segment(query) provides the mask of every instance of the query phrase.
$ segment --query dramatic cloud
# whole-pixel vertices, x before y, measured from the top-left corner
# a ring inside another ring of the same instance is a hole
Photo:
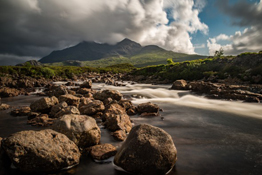
[[[194,53],[194,48],[191,42],[190,34],[200,31],[206,34],[208,31],[208,26],[201,22],[198,16],[207,1],[203,0],[182,0],[184,1],[175,0],[116,0],[111,1],[97,0],[93,1],[89,0],[43,0],[7,0],[9,1],[0,0],[0,36],[1,40],[0,47],[0,54],[9,55],[33,57],[39,58],[48,54],[53,50],[60,49],[73,45],[83,40],[90,41],[105,42],[113,44],[121,40],[126,37],[145,45],[148,44],[156,44],[166,49],[178,52],[190,53]],[[166,16],[172,17],[171,22]]]
[[[238,31],[233,35],[229,36],[222,34],[214,38],[210,38],[207,43],[209,50],[209,55],[213,55],[215,51],[222,47],[227,55],[234,55],[238,54],[242,52],[256,52],[262,49],[261,45],[262,41],[262,0],[258,3],[254,3],[252,4],[245,1],[241,1],[233,5],[229,5],[228,0],[220,0],[217,4],[222,12],[232,17],[231,24],[243,27],[248,27],[243,31]],[[223,45],[218,42],[222,40],[226,40],[229,41],[229,44]]]

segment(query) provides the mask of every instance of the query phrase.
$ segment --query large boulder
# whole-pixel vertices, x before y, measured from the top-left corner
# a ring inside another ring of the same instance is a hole
[[[51,98],[47,97],[44,97],[30,104],[31,111],[35,112],[48,113],[51,111],[52,106],[53,106],[59,103],[58,99],[54,96],[50,97]]]
[[[80,157],[80,152],[78,148],[75,143],[70,140],[64,135],[50,129],[38,131],[23,131],[13,134],[7,138],[2,140],[2,146],[5,151],[15,167],[22,171],[27,173],[52,172],[61,170],[78,164]]]
[[[115,90],[104,90],[96,92],[93,96],[94,98],[95,99],[103,101],[109,98],[113,98],[111,99],[119,101],[120,100],[121,100],[123,96],[119,91]]]
[[[180,90],[186,90],[187,88],[187,82],[184,80],[175,80],[177,81],[173,82],[171,89]]]
[[[11,97],[18,96],[20,93],[20,91],[16,89],[7,87],[3,87],[5,88],[1,88],[0,91],[0,97]]]
[[[100,128],[97,125],[95,120],[91,117],[84,115],[74,115],[70,114],[72,115],[65,115],[55,121],[53,125],[53,129],[66,135],[70,139],[74,142],[80,147],[83,148],[95,145],[99,143],[100,142],[101,134]]]
[[[79,115],[80,113],[78,109],[79,108],[77,108],[74,106],[70,106],[66,107],[62,109],[54,115],[54,118],[58,118],[67,114],[74,114]]]
[[[68,95],[61,95],[59,98],[59,102],[63,102],[63,101],[67,103],[68,105],[73,106],[78,106],[80,102],[80,98],[70,94],[66,94]]]
[[[132,124],[129,117],[126,113],[125,109],[123,107],[116,103],[111,103],[113,104],[108,105],[104,113],[103,117],[105,120],[105,124],[107,128],[111,131],[122,130],[128,133],[131,129],[132,128]]]
[[[143,115],[146,116],[146,114],[152,114],[153,116],[158,115],[159,111],[159,106],[150,102],[146,103],[143,103],[138,105],[137,108],[136,107],[138,113],[143,114],[142,117]]]
[[[91,88],[92,86],[92,80],[87,80],[83,82],[84,83],[80,85],[80,88]]]
[[[90,115],[94,115],[99,112],[103,112],[105,109],[105,107],[102,101],[98,100],[94,100],[94,101],[88,103],[87,105],[81,106],[80,110],[81,114]]]
[[[135,174],[149,175],[164,175],[173,168],[177,159],[177,151],[172,139],[172,138],[168,133],[161,129],[147,124],[141,124],[143,125],[138,125],[133,128],[130,133],[126,140],[118,151],[114,159],[114,164],[120,167],[128,172]]]
[[[49,91],[46,93],[50,96],[54,96],[58,98],[59,96],[68,94],[67,87],[63,85],[59,85],[61,86],[56,86],[54,87]]]

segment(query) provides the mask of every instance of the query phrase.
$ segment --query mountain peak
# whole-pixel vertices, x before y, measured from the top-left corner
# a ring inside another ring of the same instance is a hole
[[[116,44],[117,45],[132,45],[130,44],[134,45],[137,45],[142,46],[140,44],[133,41],[127,38],[124,39]]]

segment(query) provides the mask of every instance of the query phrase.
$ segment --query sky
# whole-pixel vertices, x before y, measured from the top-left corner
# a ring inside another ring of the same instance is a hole
[[[257,52],[262,50],[262,0],[109,0],[31,0],[0,0],[0,65],[13,65],[34,59],[37,60],[49,54],[53,51],[63,49],[77,44],[82,41],[92,41],[113,44],[127,38],[139,43],[143,46],[148,45],[157,45],[163,48],[171,51],[191,54],[210,55],[214,55],[214,52],[222,47],[224,51],[225,55],[236,55],[243,52]]]

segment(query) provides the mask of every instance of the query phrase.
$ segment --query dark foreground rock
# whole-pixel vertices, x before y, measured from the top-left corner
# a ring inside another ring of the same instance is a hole
[[[53,125],[53,129],[59,132],[64,134],[75,143],[80,147],[83,147],[81,148],[92,146],[97,144],[100,142],[101,134],[100,128],[97,125],[95,120],[91,117],[83,115],[74,115],[70,114],[72,115],[65,115],[55,121]]]
[[[93,159],[98,160],[104,160],[109,158],[115,155],[117,151],[115,147],[113,145],[106,143],[107,144],[97,145],[96,145],[91,148],[91,152],[90,153]]]
[[[53,130],[47,129],[48,130],[34,131],[23,131],[13,134],[9,138],[3,139],[2,146],[14,165],[16,167],[20,170],[27,173],[50,172],[58,171],[71,166],[78,165],[80,157],[80,153],[78,148],[75,143],[70,140],[64,135]]]
[[[128,137],[122,146],[118,151],[114,159],[115,164],[128,172],[136,174],[149,175],[164,175],[173,168],[177,159],[177,151],[171,136],[163,130],[159,128],[147,124],[143,124],[134,127],[131,131]]]

